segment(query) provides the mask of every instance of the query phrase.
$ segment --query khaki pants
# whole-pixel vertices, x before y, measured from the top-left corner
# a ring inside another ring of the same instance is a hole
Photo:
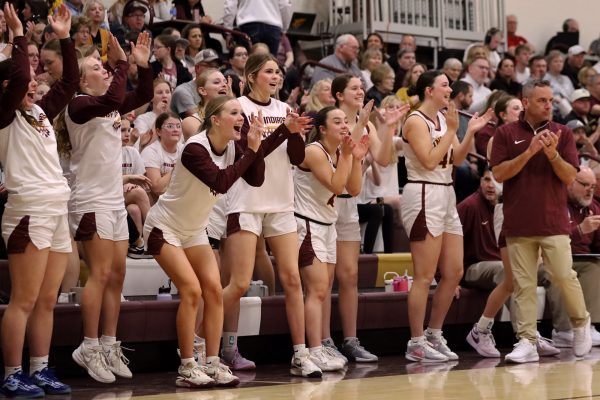
[[[597,289],[600,282],[600,260],[591,260],[589,261],[577,261],[573,262],[573,269],[577,274],[582,289],[586,307],[590,314],[592,323],[596,323],[600,322],[600,290]],[[571,324],[563,303],[560,298],[560,293],[556,288],[551,285],[547,290],[547,297],[552,309],[553,328],[558,331],[567,331],[572,329]]]
[[[519,339],[525,338],[534,343],[536,339],[537,297],[536,293],[537,281],[537,263],[540,250],[541,252],[547,276],[551,283],[559,292],[567,314],[573,327],[580,327],[585,324],[588,316],[580,283],[575,272],[572,268],[572,260],[569,237],[565,235],[556,235],[552,236],[514,237],[507,238],[507,247],[514,279],[515,312],[517,321],[517,335]]]

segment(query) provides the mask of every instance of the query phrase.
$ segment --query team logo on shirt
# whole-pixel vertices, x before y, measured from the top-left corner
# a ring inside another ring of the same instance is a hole
[[[263,139],[264,139],[274,132],[276,128],[280,126],[285,120],[285,117],[281,117],[265,116],[267,117],[263,117],[265,125],[265,129],[263,133]]]

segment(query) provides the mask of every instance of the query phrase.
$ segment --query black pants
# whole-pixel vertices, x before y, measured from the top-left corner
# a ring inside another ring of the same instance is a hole
[[[385,253],[391,253],[393,246],[393,208],[387,204],[358,204],[359,223],[367,223],[364,237],[363,248],[363,253],[368,254],[373,253],[373,250],[379,228],[381,225]]]

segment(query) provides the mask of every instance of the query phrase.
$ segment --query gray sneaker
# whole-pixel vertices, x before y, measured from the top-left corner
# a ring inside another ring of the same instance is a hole
[[[345,340],[342,346],[341,353],[346,356],[348,360],[359,362],[378,362],[378,357],[371,353],[361,346],[359,340],[356,338],[354,338],[349,340]]]
[[[345,366],[346,365],[348,364],[348,360],[339,350],[331,338],[327,338],[329,339],[324,339],[322,342],[323,347],[325,347],[329,349],[335,356],[336,357],[344,361]]]

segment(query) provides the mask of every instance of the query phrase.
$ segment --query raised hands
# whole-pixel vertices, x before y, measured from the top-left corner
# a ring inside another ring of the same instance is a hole
[[[367,135],[363,135],[359,141],[355,143],[352,152],[354,159],[359,160],[363,160],[369,150],[369,136]]]
[[[121,47],[116,37],[109,33],[109,39],[107,55],[108,62],[111,67],[114,68],[119,60],[123,61],[127,61],[125,53]]]
[[[374,100],[370,100],[362,109],[359,114],[358,120],[356,124],[363,128],[364,128],[368,125],[370,115],[374,105]]]
[[[59,39],[66,39],[70,37],[71,21],[71,15],[67,8],[64,4],[62,4],[57,10],[54,16],[48,16],[48,22]]]
[[[151,49],[150,46],[151,40],[148,32],[144,31],[139,34],[138,38],[136,43],[131,42],[131,52],[134,59],[137,65],[143,68],[148,68],[148,61],[150,57],[150,53]]]
[[[255,152],[257,152],[261,144],[263,134],[265,129],[264,125],[264,121],[262,113],[262,109],[258,111],[258,116],[256,116],[252,113],[249,120],[250,127],[247,136],[248,147]]]
[[[386,110],[383,116],[383,122],[387,125],[396,128],[401,122],[410,110],[410,104],[404,104],[399,107],[395,108],[391,110]]]
[[[4,14],[7,26],[9,30],[13,35],[13,37],[23,36],[23,26],[12,4],[7,1],[4,5]]]
[[[484,114],[480,115],[477,112],[473,115],[468,124],[468,128],[476,132],[480,130],[491,120],[494,113],[491,107]]]
[[[27,39],[27,43],[28,42],[32,41],[34,30],[35,32],[35,25],[33,21],[27,21],[26,25],[25,34],[25,38]]]
[[[451,101],[445,114],[447,129],[456,133],[459,125],[459,118],[455,103]]]
[[[288,111],[286,118],[284,122],[285,125],[291,133],[298,134],[303,134],[309,130],[312,126],[311,122],[313,122],[311,118],[306,116],[297,114],[296,112]]]

